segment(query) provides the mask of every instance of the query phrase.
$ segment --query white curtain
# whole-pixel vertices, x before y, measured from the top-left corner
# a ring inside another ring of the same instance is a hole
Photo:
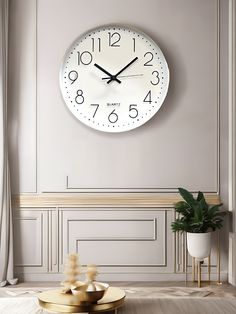
[[[13,239],[12,220],[11,199],[10,180],[8,160],[7,130],[7,74],[8,52],[8,4],[9,0],[0,0],[0,286],[5,286],[7,283],[14,284],[18,281],[13,277]]]

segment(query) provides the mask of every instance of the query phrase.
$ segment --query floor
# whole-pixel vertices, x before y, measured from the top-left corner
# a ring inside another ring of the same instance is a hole
[[[136,281],[138,282],[132,281],[124,281],[120,282],[109,282],[110,285],[116,287],[134,287],[132,288],[139,287],[161,287],[165,288],[170,287],[184,287],[197,288],[197,283],[189,282],[186,283],[177,281],[163,282],[159,281],[159,282],[152,281],[148,282]],[[236,297],[236,287],[233,286],[227,283],[222,283],[224,284],[219,285],[215,282],[207,283],[209,282],[202,282],[202,288],[208,288],[214,292],[214,297],[224,297],[227,293],[227,295],[232,297]],[[52,288],[56,288],[61,287],[60,282],[21,282],[14,286],[7,286],[0,289],[2,291],[12,289],[27,289],[45,287]]]
[[[236,314],[236,288],[228,284],[217,285],[214,281],[209,286],[208,282],[204,283],[200,289],[200,291],[209,290],[213,292],[205,297],[183,297],[185,296],[171,297],[165,296],[168,291],[182,289],[186,288],[185,282],[111,282],[110,286],[122,287],[126,293],[126,298],[125,305],[117,311],[120,314]],[[60,288],[60,282],[24,282],[17,285],[0,288],[0,309],[4,304],[4,297],[6,302],[9,302],[9,297],[6,300],[6,291],[9,290],[13,291],[30,289],[35,290],[42,288],[44,290],[48,288]],[[34,303],[35,311],[25,312],[25,310],[19,312],[19,306],[17,309],[13,302],[20,302],[19,296],[10,301],[5,308],[7,309],[0,310],[0,314],[38,314],[39,307]],[[199,291],[196,283],[188,282],[187,287],[191,290],[195,288]],[[27,296],[26,301],[29,307],[29,302],[34,300],[31,296]],[[162,291],[162,297],[156,294],[161,289]],[[44,311],[39,313],[49,314]],[[9,306],[13,307],[9,312]],[[163,289],[164,290],[164,298],[163,295]]]

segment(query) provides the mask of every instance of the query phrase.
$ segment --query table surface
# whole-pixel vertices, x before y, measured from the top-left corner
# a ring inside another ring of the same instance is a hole
[[[64,294],[59,291],[61,290],[51,290],[40,293],[38,296],[39,303],[41,307],[50,311],[53,311],[61,313],[69,313],[98,312],[111,311],[116,309],[120,307],[124,304],[125,293],[122,289],[114,287],[109,287],[106,293],[103,298],[98,301],[98,302],[93,304],[79,301],[78,297],[71,294]]]

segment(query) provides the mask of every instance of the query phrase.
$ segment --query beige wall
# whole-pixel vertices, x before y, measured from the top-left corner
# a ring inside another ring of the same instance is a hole
[[[39,0],[37,8],[37,24],[33,2],[24,0],[19,6],[17,0],[11,5],[16,6],[13,13],[12,27],[15,36],[12,42],[11,53],[12,63],[10,79],[14,92],[11,96],[11,131],[12,165],[14,165],[13,189],[14,193],[22,192],[67,191],[67,175],[69,179],[69,186],[75,190],[86,189],[125,189],[172,190],[179,186],[184,186],[192,190],[201,190],[211,192],[219,192],[219,159],[218,148],[219,142],[218,99],[219,95],[218,76],[218,25],[217,0],[201,1],[190,0],[166,1],[159,0],[139,1],[139,6],[134,9],[137,0],[129,0],[124,3],[116,1],[77,1]],[[170,69],[170,86],[168,95],[162,108],[151,121],[136,130],[119,134],[107,134],[89,129],[75,119],[69,112],[64,104],[60,93],[58,81],[60,65],[65,51],[73,40],[87,29],[108,23],[120,23],[132,25],[147,33],[159,44],[165,55]]]
[[[222,193],[224,204],[227,204],[227,27],[228,20],[227,13],[228,1],[206,0],[128,0],[124,1],[110,0],[37,0],[13,0],[11,4],[10,75],[10,94],[9,123],[13,194],[22,193],[99,191],[112,192],[174,192],[178,186],[183,186],[193,191],[201,190],[205,192]],[[83,125],[70,114],[63,102],[59,88],[59,70],[64,53],[73,40],[82,33],[97,26],[110,23],[128,24],[145,32],[157,42],[165,55],[170,69],[170,88],[166,99],[161,109],[152,120],[143,126],[132,131],[119,134],[109,134],[93,130]],[[174,246],[169,246],[166,252],[172,257]],[[226,270],[226,251],[223,264]],[[168,265],[170,271],[174,272],[174,268]],[[171,222],[171,216],[166,220]]]

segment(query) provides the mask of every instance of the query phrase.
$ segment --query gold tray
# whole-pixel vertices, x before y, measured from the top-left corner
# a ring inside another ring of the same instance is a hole
[[[38,295],[39,305],[43,308],[52,311],[62,313],[72,313],[95,312],[101,312],[105,311],[114,310],[120,307],[124,304],[125,295],[124,291],[118,288],[114,287],[109,287],[104,297],[95,303],[79,302],[78,298],[71,294],[62,294],[60,290],[51,290],[43,292]]]

